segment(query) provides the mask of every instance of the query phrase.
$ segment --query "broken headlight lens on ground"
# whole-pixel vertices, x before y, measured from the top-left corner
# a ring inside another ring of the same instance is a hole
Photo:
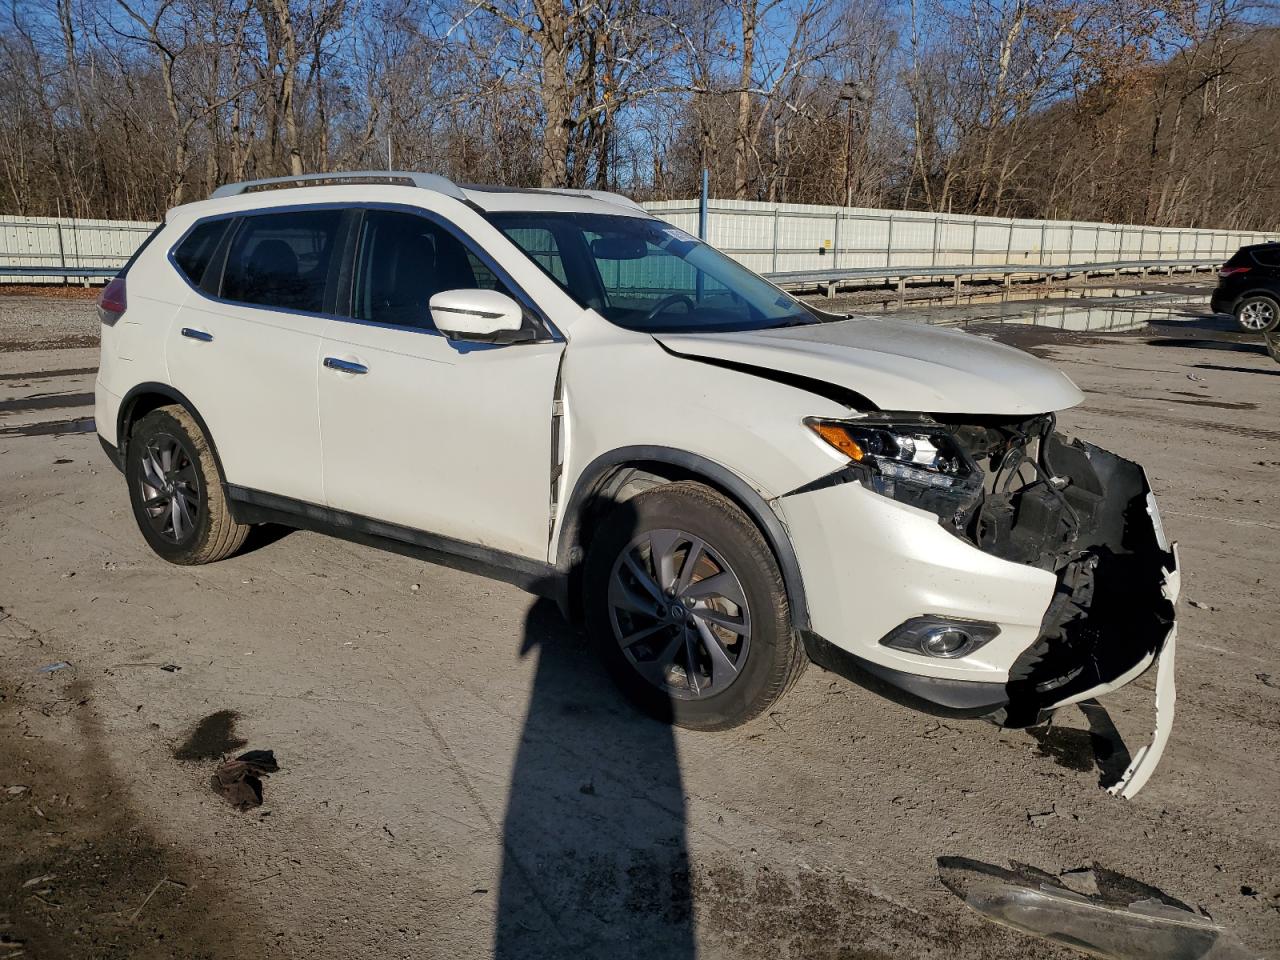
[[[858,470],[863,484],[876,493],[931,511],[945,520],[965,517],[981,490],[981,476],[949,430],[939,425],[925,422],[864,420],[844,421],[809,419],[805,423],[817,436],[850,459],[850,466]]]

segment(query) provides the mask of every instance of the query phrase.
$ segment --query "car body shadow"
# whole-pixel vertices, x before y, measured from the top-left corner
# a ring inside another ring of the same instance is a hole
[[[521,655],[537,657],[535,675],[513,770],[503,825],[502,861],[493,952],[498,960],[580,957],[684,959],[695,957],[683,787],[671,725],[636,712],[618,693],[597,658],[549,600],[539,600],[531,609],[525,621]]]

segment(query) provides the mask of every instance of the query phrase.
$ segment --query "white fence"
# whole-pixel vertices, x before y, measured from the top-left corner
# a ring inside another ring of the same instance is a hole
[[[1171,260],[1203,258],[1206,262],[1224,260],[1242,245],[1277,238],[1280,234],[967,216],[926,212],[713,200],[708,203],[707,241],[759,273],[772,273],[860,268],[940,267],[978,265],[1022,265],[1045,266],[1110,262],[1121,260]],[[652,213],[691,233],[697,233],[698,207],[697,201],[664,201],[645,204]]]
[[[983,265],[1045,266],[1147,260],[1203,259],[1206,263],[1224,260],[1241,245],[1277,238],[1280,234],[967,216],[921,212],[714,200],[708,204],[708,241],[755,271],[766,273],[885,267],[888,271],[909,267],[936,267]],[[121,266],[156,225],[148,222],[48,218],[0,217],[0,282],[55,282],[65,277],[3,274],[4,267],[112,270]],[[698,201],[648,202],[646,209],[690,233],[698,233]]]
[[[136,221],[0,216],[0,282],[44,283],[64,280],[61,276],[16,276],[2,274],[3,267],[38,267],[108,269],[119,268],[154,229],[157,224]]]

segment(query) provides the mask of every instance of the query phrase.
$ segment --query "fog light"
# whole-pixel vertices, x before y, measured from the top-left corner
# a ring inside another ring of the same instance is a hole
[[[903,623],[880,641],[884,645],[923,656],[953,659],[969,655],[997,636],[1000,631],[997,625],[985,622],[957,620],[935,616],[916,617]]]
[[[942,657],[954,657],[960,655],[972,642],[972,636],[965,631],[957,628],[948,628],[944,627],[933,630],[927,633],[922,640],[921,645],[922,650],[930,655]]]

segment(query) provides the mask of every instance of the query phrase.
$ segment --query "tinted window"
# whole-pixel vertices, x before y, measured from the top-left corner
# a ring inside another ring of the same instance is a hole
[[[658,220],[614,215],[556,213],[493,213],[488,218],[535,262],[553,276],[579,304],[596,310],[618,326],[646,332],[704,332],[763,329],[818,322],[820,317],[795,299],[706,244]]]
[[[325,287],[343,213],[339,210],[285,212],[257,215],[245,218],[232,243],[223,279],[222,296],[227,299],[263,306],[314,312],[323,311]]]
[[[173,251],[174,258],[180,270],[191,283],[198,286],[201,282],[210,261],[230,222],[227,218],[222,220],[206,221],[195,226]]]
[[[1253,254],[1256,261],[1262,265],[1272,267],[1280,267],[1280,245],[1275,246],[1257,248]]]
[[[554,235],[548,228],[527,227],[512,227],[505,232],[531,259],[554,279],[563,286],[568,282],[561,253]]]
[[[353,291],[353,314],[357,319],[434,330],[428,302],[435,293],[455,289],[495,289],[507,292],[492,273],[451,233],[425,218],[407,213],[374,210],[366,212],[360,232],[358,262]]]

